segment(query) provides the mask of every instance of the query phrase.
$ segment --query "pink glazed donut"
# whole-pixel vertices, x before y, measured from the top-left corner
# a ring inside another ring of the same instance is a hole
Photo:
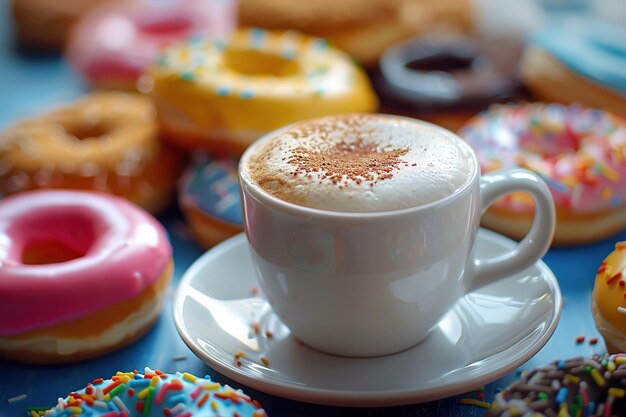
[[[224,34],[235,28],[236,16],[233,0],[180,0],[173,2],[150,2],[146,0],[134,0],[127,2],[118,2],[97,9],[84,16],[76,25],[71,32],[66,53],[69,60],[79,73],[94,87],[130,90],[143,88],[136,84],[145,68],[156,60],[164,46],[193,36],[208,37]]]
[[[0,321],[0,356],[31,363],[54,363],[69,362],[95,357],[132,342],[149,329],[159,315],[173,268],[172,251],[164,228],[148,213],[123,199],[105,194],[81,191],[40,190],[16,194],[0,201]]]

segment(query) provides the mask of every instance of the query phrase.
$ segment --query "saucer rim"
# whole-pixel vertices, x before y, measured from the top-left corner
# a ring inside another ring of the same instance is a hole
[[[241,369],[196,346],[191,337],[184,329],[185,325],[181,305],[185,297],[183,289],[198,276],[197,272],[209,263],[234,247],[243,246],[247,241],[247,236],[242,232],[218,244],[199,257],[184,273],[175,292],[172,305],[175,325],[180,337],[191,351],[208,366],[223,375],[241,384],[268,394],[292,400],[325,405],[361,407],[380,406],[393,406],[422,403],[437,400],[471,391],[475,387],[490,383],[507,375],[528,361],[543,348],[553,335],[560,320],[563,302],[559,283],[551,269],[540,259],[531,266],[537,269],[549,289],[554,301],[551,311],[552,317],[548,324],[539,340],[520,352],[498,369],[475,377],[441,385],[433,388],[419,389],[411,388],[387,390],[335,390],[293,385],[263,376],[255,377],[241,371]],[[508,248],[518,243],[509,238],[481,227],[476,238],[494,241],[500,245]],[[491,356],[495,356],[524,343],[521,341]]]

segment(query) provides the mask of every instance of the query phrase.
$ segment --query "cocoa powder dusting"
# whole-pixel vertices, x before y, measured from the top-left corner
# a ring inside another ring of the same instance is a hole
[[[350,180],[357,184],[370,181],[370,185],[393,177],[393,172],[404,162],[400,159],[410,150],[408,148],[392,149],[379,149],[375,143],[364,143],[361,138],[351,142],[342,141],[326,148],[313,149],[300,147],[294,149],[288,163],[294,166],[293,175],[310,175],[318,172],[321,180],[330,180],[333,184],[347,186]]]

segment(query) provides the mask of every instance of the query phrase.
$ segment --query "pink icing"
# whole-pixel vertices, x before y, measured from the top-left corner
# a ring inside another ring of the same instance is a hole
[[[235,0],[183,0],[160,4],[148,1],[134,0],[114,3],[96,10],[81,19],[72,32],[67,51],[68,58],[77,70],[89,81],[94,84],[103,84],[109,82],[121,83],[130,89],[134,89],[135,82],[148,66],[156,61],[162,48],[168,44],[182,40],[192,36],[215,36],[228,33],[235,28]]]
[[[41,190],[17,194],[0,201],[0,336],[11,336],[84,316],[138,295],[158,279],[172,258],[172,250],[163,226],[145,211],[121,198],[98,193],[78,191]],[[23,259],[28,247],[50,241],[68,248],[78,256],[68,261],[39,265],[24,264]]]
[[[490,172],[498,169],[519,166],[533,171],[545,180],[554,198],[556,205],[577,213],[593,213],[623,206],[626,202],[626,120],[606,112],[577,105],[566,106],[558,104],[533,103],[525,105],[496,105],[471,121],[458,132],[476,151],[483,172]],[[519,212],[529,212],[532,208],[532,199],[523,193],[514,193],[494,203],[499,207]]]

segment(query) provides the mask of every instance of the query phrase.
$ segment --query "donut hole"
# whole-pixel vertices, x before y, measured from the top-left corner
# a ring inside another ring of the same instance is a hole
[[[255,50],[228,50],[224,52],[224,64],[233,71],[243,75],[256,76],[288,77],[294,75],[300,70],[297,61],[286,59],[276,54]]]
[[[466,71],[470,70],[474,63],[476,58],[475,56],[466,56],[447,52],[443,52],[412,60],[405,64],[406,68],[413,71],[430,72],[435,71],[450,72]]]
[[[36,219],[31,220],[25,226],[27,231],[23,237],[23,248],[21,252],[21,262],[25,265],[46,265],[66,262],[81,258],[87,255],[96,242],[96,231],[93,220],[86,216],[70,212],[66,213],[43,214]]]
[[[87,251],[79,251],[74,248],[67,245],[64,242],[52,240],[48,241],[31,243],[28,247],[26,247],[22,255],[22,263],[26,265],[40,265],[53,264],[65,262],[80,258],[86,255]]]
[[[87,139],[96,138],[109,135],[111,132],[112,128],[110,124],[103,121],[99,121],[92,123],[90,123],[86,122],[77,122],[63,125],[66,135],[71,138],[80,141]]]
[[[163,13],[163,14],[151,16],[143,16],[137,23],[137,28],[144,33],[151,35],[168,35],[188,31],[192,26],[193,22],[189,16],[178,15],[174,15]]]

